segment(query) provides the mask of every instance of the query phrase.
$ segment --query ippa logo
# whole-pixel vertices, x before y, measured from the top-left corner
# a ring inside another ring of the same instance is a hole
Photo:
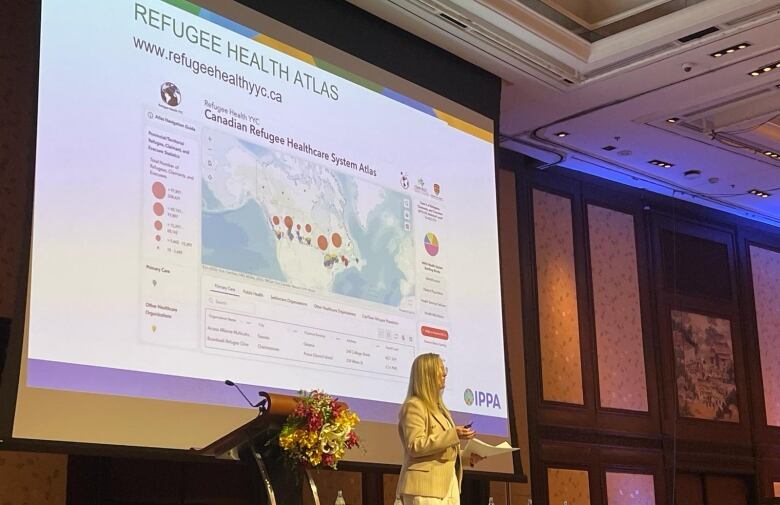
[[[464,391],[464,401],[467,406],[475,405],[478,406],[484,406],[490,408],[501,409],[500,400],[498,394],[476,390],[468,388]]]

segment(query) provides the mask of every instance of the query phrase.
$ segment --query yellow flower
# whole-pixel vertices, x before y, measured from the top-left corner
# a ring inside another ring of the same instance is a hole
[[[345,432],[343,428],[332,424],[328,424],[322,428],[320,435],[320,448],[323,453],[327,453],[334,454],[338,446],[343,445],[343,441],[345,436]]]

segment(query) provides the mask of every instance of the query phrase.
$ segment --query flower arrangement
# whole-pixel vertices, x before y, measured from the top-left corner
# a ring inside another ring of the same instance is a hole
[[[309,392],[300,391],[296,408],[286,419],[279,434],[279,445],[290,462],[299,467],[308,468],[328,467],[337,470],[337,464],[343,457],[346,450],[359,446],[359,439],[354,429],[360,420],[356,413],[350,410],[346,404],[321,391],[315,390]]]

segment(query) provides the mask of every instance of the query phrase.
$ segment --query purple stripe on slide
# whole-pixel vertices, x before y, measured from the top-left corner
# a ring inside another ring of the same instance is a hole
[[[244,400],[234,388],[226,386],[222,381],[182,377],[144,372],[33,359],[29,359],[27,369],[27,386],[52,389],[155,399],[248,408]],[[341,397],[363,420],[393,424],[397,422],[398,404],[345,397]],[[503,418],[452,411],[456,423],[464,424],[472,420],[478,432],[498,436],[508,436],[508,422]],[[253,400],[259,391],[295,395],[296,391],[253,385],[241,384],[242,390]]]

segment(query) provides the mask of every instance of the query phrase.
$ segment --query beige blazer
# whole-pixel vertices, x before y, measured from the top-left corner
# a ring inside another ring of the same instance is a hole
[[[408,495],[446,498],[453,472],[456,472],[459,490],[462,477],[462,466],[460,460],[460,444],[453,422],[440,412],[431,412],[419,398],[411,397],[401,407],[399,414],[399,433],[404,451],[404,459],[398,483],[397,495]]]

